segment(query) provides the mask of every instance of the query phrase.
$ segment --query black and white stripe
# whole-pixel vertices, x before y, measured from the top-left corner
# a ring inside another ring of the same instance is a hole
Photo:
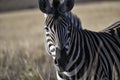
[[[70,17],[66,16],[59,16],[59,17],[54,23],[54,17],[50,16],[48,16],[46,20],[46,39],[47,49],[52,56],[53,56],[54,53],[55,64],[54,62],[55,65],[58,69],[57,73],[58,77],[62,79],[77,80],[86,80],[90,79],[97,80],[112,80],[113,76],[115,78],[112,73],[116,73],[119,77],[120,71],[119,67],[120,65],[120,37],[118,36],[116,36],[120,34],[120,22],[118,25],[118,22],[102,32],[94,32],[87,30],[79,29],[73,24],[70,23],[71,21]],[[114,30],[114,32],[113,33],[110,31]],[[78,21],[77,21],[75,22],[80,22]],[[108,32],[109,30],[109,34]],[[51,52],[50,50],[51,48]]]
[[[56,29],[56,24],[57,24],[56,21],[54,20],[54,16],[51,15],[51,16],[48,16],[45,13],[46,21],[45,21],[45,35],[46,35],[46,42],[48,43],[46,45],[47,48],[46,48],[48,52],[50,55],[55,56],[56,55],[56,52],[55,51],[57,50],[55,49],[56,48],[56,46],[58,46],[58,45],[54,45],[59,42],[56,42],[56,40],[55,40],[57,36],[54,35],[56,34],[56,30],[58,32],[57,29],[59,30],[60,33],[63,33],[62,36],[65,36],[65,39],[62,38],[62,39],[65,40],[66,43],[63,43],[64,45],[67,45],[65,46],[67,48],[68,46],[70,44],[68,43],[69,42],[68,36],[66,35],[66,36],[63,34],[67,32],[69,34],[70,31],[67,30],[67,29],[60,30],[60,26],[68,26],[68,24],[66,24],[67,21],[65,21],[66,22],[59,25],[59,28]],[[70,12],[69,13],[65,14],[65,17],[67,16],[69,20],[70,19],[70,22],[74,25],[74,27],[76,27],[77,29],[82,29],[82,27],[81,27],[81,23],[78,18]],[[57,21],[61,23],[60,21]],[[66,30],[65,32],[64,30]],[[60,36],[62,35],[60,34]],[[67,38],[67,40],[65,40]],[[66,19],[63,19],[66,20]],[[62,17],[61,18],[62,19]],[[63,17],[64,17],[64,16]],[[68,22],[69,23],[69,22]],[[64,27],[65,28],[65,27]],[[61,31],[61,32],[60,31]],[[63,42],[63,41],[62,42]]]
[[[60,5],[59,0],[53,0],[53,4],[58,4],[58,6],[56,6],[52,8],[49,8],[52,10],[47,10],[46,14],[47,16],[45,22],[46,43],[46,48],[48,52],[53,58],[54,63],[57,75],[58,80],[119,80],[120,78],[120,33],[120,21],[117,22],[112,25],[104,30],[99,32],[95,32],[83,29],[82,28],[79,19],[70,12],[68,10],[72,9],[71,8],[70,6],[70,9],[65,7],[60,6],[60,7],[65,8],[65,10],[63,9],[63,12],[61,9],[59,9],[59,5]],[[42,10],[45,13],[46,8]],[[58,11],[57,9],[58,9],[61,10],[61,12]],[[64,6],[66,6],[65,3]],[[71,5],[66,5],[69,6]],[[67,1],[69,0],[65,0]],[[54,9],[55,7],[55,11]]]

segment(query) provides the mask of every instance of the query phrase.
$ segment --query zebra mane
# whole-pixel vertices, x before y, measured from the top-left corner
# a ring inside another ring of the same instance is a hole
[[[82,29],[82,25],[80,19],[75,15],[71,12],[67,12],[69,13],[66,13],[66,17],[67,16],[71,19],[72,25],[78,29]]]

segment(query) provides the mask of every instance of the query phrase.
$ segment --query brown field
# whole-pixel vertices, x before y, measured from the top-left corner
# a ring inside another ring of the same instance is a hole
[[[55,73],[51,58],[45,51],[44,44],[44,18],[43,14],[38,10],[40,9],[34,9],[32,10],[25,10],[12,12],[4,13],[0,13],[0,80],[56,80]],[[81,19],[83,27],[87,29],[89,29],[93,31],[98,31],[103,29],[115,22],[119,20],[120,20],[120,2],[98,2],[100,3],[81,4],[75,6],[73,10],[74,13]]]

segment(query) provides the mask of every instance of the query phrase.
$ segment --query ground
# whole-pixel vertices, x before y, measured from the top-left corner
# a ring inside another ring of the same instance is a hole
[[[53,66],[51,57],[46,53],[44,45],[44,18],[43,14],[38,10],[40,9],[34,9],[30,10],[25,10],[9,12],[4,13],[0,13],[0,80],[56,80],[54,68]],[[119,6],[120,2],[101,2],[97,3],[77,4],[72,11],[72,12],[77,15],[80,19],[84,28],[87,29],[94,31],[98,31],[103,29],[109,26],[120,19],[120,10]]]

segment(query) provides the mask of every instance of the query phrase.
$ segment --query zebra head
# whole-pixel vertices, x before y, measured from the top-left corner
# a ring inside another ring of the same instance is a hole
[[[39,0],[39,7],[42,12],[48,14],[54,14],[54,15],[58,14],[62,14],[66,12],[68,12],[73,8],[74,4],[74,0]]]
[[[73,7],[74,5],[74,0],[39,0],[39,7],[42,12],[46,14],[45,27],[47,34],[46,32],[46,37],[50,39],[48,41],[46,40],[48,42],[48,46],[47,49],[49,53],[49,54],[53,56],[54,53],[55,56],[55,65],[56,63],[58,67],[59,65],[59,69],[63,71],[64,71],[67,63],[67,57],[68,47],[70,40],[69,35],[70,37],[70,32],[71,20],[67,15]]]

